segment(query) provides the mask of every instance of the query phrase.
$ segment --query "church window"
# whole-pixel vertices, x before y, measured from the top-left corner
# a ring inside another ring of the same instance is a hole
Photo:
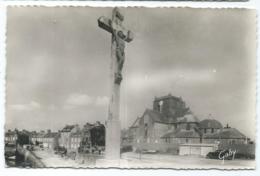
[[[148,127],[147,126],[149,125],[145,124],[145,132],[144,137],[147,138],[148,136]]]
[[[186,128],[186,130],[190,130],[190,123],[187,123]]]
[[[163,102],[164,101],[160,101],[159,104],[159,112],[162,112]]]

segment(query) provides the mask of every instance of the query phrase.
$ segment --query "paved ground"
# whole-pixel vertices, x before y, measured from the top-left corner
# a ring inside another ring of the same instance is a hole
[[[185,169],[199,169],[197,168],[206,169],[210,169],[214,168],[219,169],[254,169],[255,167],[255,161],[253,160],[225,160],[223,164],[223,160],[208,159],[196,156],[182,156],[176,155],[154,154],[143,154],[141,155],[136,153],[130,152],[122,155],[122,159],[128,160],[128,165],[124,162],[127,165],[124,167],[139,168],[143,167],[146,168],[164,168]]]
[[[120,167],[123,168],[162,168],[185,169],[214,169],[212,168],[221,169],[251,169],[255,168],[255,160],[228,160],[224,161],[211,159],[201,158],[203,157],[189,156],[168,155],[158,154],[142,154],[141,157],[138,153],[129,152],[122,154],[120,162]],[[42,161],[47,167],[65,167],[84,168],[91,167],[89,168],[98,167],[106,167],[108,166],[103,164],[106,162],[109,164],[109,162],[102,160],[97,160],[97,163],[103,163],[102,165],[95,165],[96,162],[91,161],[91,163],[84,163],[80,160],[74,160],[67,158],[65,158],[55,154],[51,151],[35,151],[35,153]]]
[[[34,151],[35,155],[44,163],[46,167],[72,167],[76,168],[81,167],[87,167],[87,165],[81,164],[78,162],[77,162],[74,160],[64,157],[62,157],[59,155],[54,154],[54,152],[50,150],[36,150],[38,151]]]

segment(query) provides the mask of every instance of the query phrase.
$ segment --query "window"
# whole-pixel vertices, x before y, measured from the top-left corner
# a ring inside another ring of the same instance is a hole
[[[189,141],[188,137],[187,139],[186,137],[186,143],[190,142]]]
[[[190,130],[190,123],[187,123],[186,128],[186,130]]]
[[[147,138],[148,134],[148,127],[147,126],[149,125],[145,124],[145,132],[144,137]]]
[[[205,133],[207,133],[207,129],[205,127],[204,132]]]
[[[159,101],[159,112],[162,112],[163,102],[164,101]]]
[[[214,133],[214,128],[212,128],[211,131],[211,133]]]
[[[165,142],[168,143],[170,143],[170,138],[165,138]]]

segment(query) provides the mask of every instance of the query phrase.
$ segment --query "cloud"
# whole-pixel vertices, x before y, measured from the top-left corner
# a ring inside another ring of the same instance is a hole
[[[96,100],[96,105],[99,106],[104,106],[108,105],[109,101],[109,98],[105,96],[101,97],[97,97]]]
[[[76,93],[72,93],[74,94],[69,95],[65,102],[64,108],[67,109],[72,109],[76,107],[89,106],[104,106],[108,105],[109,99],[107,96],[98,96],[96,97],[85,94]]]
[[[74,93],[70,95],[69,96],[66,100],[65,104],[67,105],[78,106],[84,106],[89,105],[94,103],[94,99],[90,96],[85,94]]]
[[[38,102],[32,101],[30,103],[26,104],[14,104],[9,106],[9,107],[11,110],[22,111],[31,111],[36,109],[40,109],[41,107],[41,106]]]
[[[145,90],[150,87],[156,87],[159,85],[167,85],[172,82],[179,83],[183,84],[181,85],[189,84],[193,85],[195,83],[208,83],[214,80],[216,75],[216,69],[201,70],[185,69],[176,69],[172,70],[164,70],[151,73],[152,74],[135,73],[129,76],[127,81],[128,87],[129,89],[134,90]],[[168,81],[171,80],[170,82]]]

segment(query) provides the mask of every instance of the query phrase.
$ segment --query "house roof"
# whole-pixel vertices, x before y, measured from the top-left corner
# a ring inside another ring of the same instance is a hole
[[[63,132],[70,132],[74,127],[75,129],[75,125],[67,125],[60,131]]]
[[[32,132],[31,137],[38,138],[43,137],[41,138],[45,137],[46,133],[33,133]]]
[[[196,132],[193,130],[181,130],[174,136],[177,138],[200,138],[200,135]]]
[[[185,123],[189,122],[198,123],[199,121],[199,119],[195,116],[192,114],[186,114],[186,115],[182,117],[178,117],[177,120],[177,122],[181,123]]]
[[[145,111],[143,116],[147,114],[150,118],[152,118],[154,122],[162,123],[166,124],[175,123],[176,121],[175,119],[171,118],[169,118],[165,116],[161,113],[160,112],[149,109],[145,109],[147,110]]]
[[[245,139],[246,137],[246,136],[236,129],[234,128],[224,128],[219,132],[215,133],[211,135],[207,135],[203,138],[221,139]]]
[[[199,133],[193,130],[186,130],[178,129],[175,131],[169,132],[162,136],[162,138],[200,138],[200,137]]]
[[[81,137],[81,132],[74,132],[76,133],[72,133],[71,136],[72,137]]]
[[[9,132],[5,132],[5,136],[13,136],[17,134],[15,131],[7,131]]]
[[[201,128],[211,128],[218,129],[223,128],[222,124],[218,121],[214,119],[207,119],[200,121],[199,126]]]
[[[50,138],[59,137],[59,133],[55,132],[49,132],[51,133],[47,133],[43,136],[46,138]]]

